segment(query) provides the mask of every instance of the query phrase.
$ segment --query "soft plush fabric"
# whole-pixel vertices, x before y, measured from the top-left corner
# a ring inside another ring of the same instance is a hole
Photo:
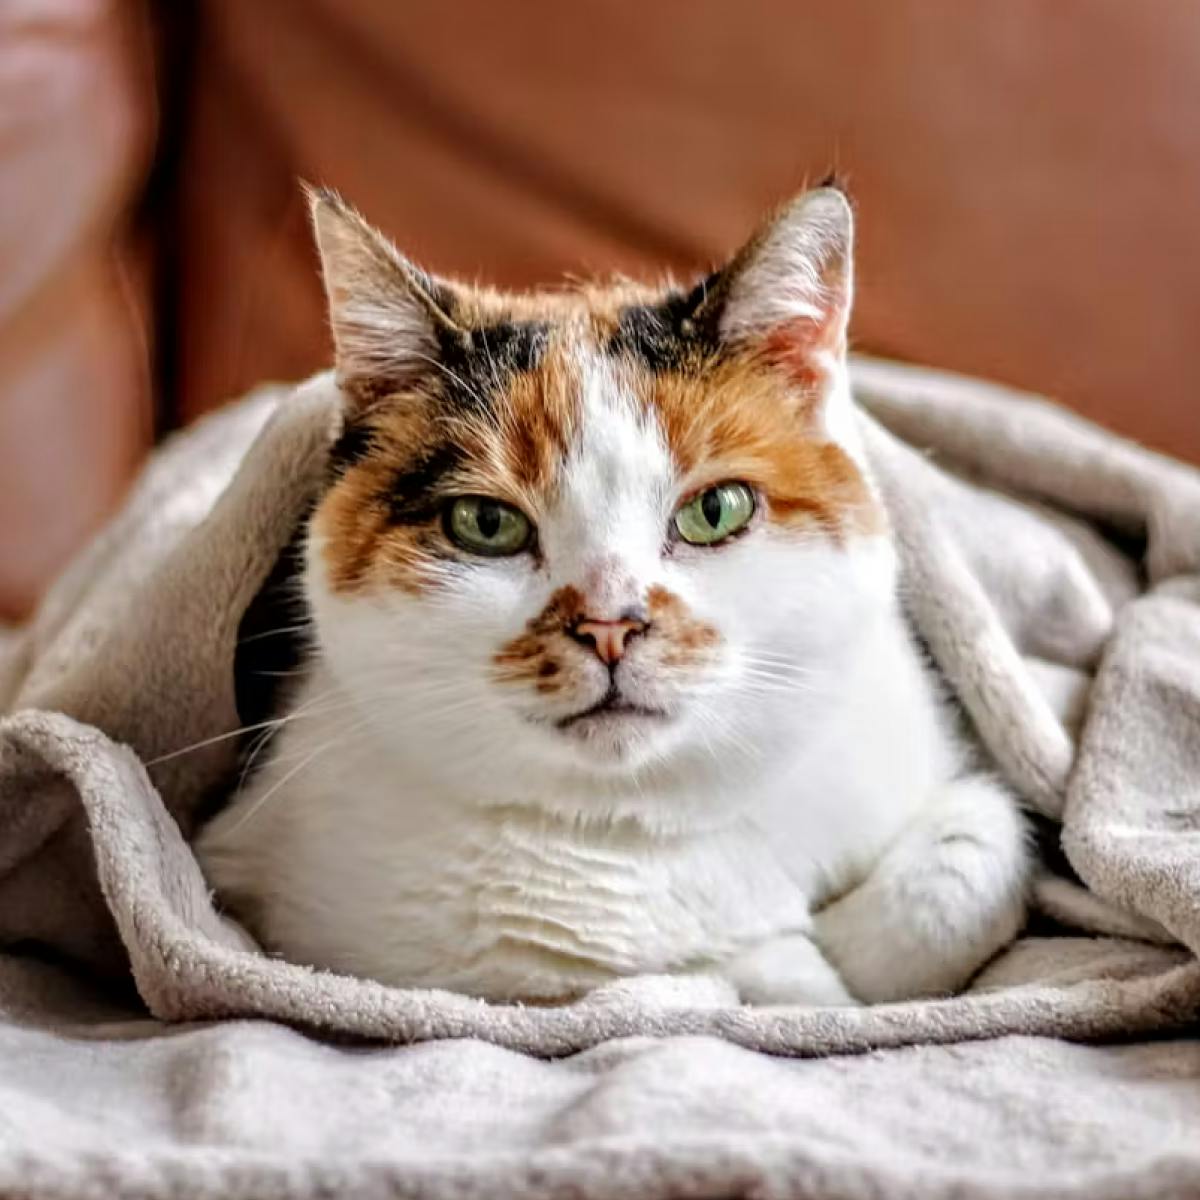
[[[1064,861],[1037,884],[1038,928],[984,970],[965,996],[865,1009],[745,1008],[715,980],[636,979],[607,987],[568,1007],[491,1006],[450,993],[401,991],[264,957],[217,914],[185,839],[236,765],[234,657],[239,623],[319,485],[338,414],[331,378],[262,392],[173,440],[151,464],[125,510],[61,580],[34,623],[0,661],[0,869],[0,1090],[0,1187],[34,1196],[643,1195],[1001,1196],[1182,1197],[1200,1190],[1199,1049],[1189,1037],[1200,1009],[1200,570],[1200,474],[1109,436],[1044,402],[977,382],[860,359],[853,369],[869,457],[900,541],[907,611],[999,769],[1047,826],[1060,825]],[[116,999],[131,967],[138,995]]]

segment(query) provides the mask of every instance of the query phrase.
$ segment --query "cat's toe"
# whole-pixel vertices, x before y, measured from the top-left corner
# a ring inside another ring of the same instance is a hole
[[[601,986],[590,993],[584,1002],[589,1006],[627,1008],[715,1008],[735,1006],[739,1001],[738,992],[728,980],[713,974],[685,972],[677,974],[643,975],[622,978]]]
[[[742,1003],[754,1005],[803,1005],[817,1007],[855,1006],[860,1002],[848,991],[839,975],[807,936],[793,935],[767,942],[742,953],[726,966],[726,972],[736,988]]]

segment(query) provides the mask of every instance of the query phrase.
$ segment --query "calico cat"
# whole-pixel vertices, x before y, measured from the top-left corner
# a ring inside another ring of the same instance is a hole
[[[562,1001],[619,976],[708,971],[733,983],[746,1003],[853,1004],[948,992],[961,987],[1021,926],[1029,864],[1024,823],[1012,795],[976,766],[901,615],[894,544],[858,440],[844,357],[852,288],[852,212],[839,190],[824,188],[794,200],[725,266],[689,291],[585,284],[529,295],[505,295],[427,276],[331,192],[313,193],[312,212],[328,296],[345,427],[305,537],[303,588],[313,618],[309,665],[257,773],[200,835],[197,853],[219,899],[271,952],[396,985],[450,988],[493,1000]]]

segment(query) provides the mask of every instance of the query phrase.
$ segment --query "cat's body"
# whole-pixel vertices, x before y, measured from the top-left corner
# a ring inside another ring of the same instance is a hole
[[[844,1003],[954,990],[1018,929],[1027,864],[1021,821],[1007,792],[976,772],[899,611],[894,547],[856,440],[843,358],[849,294],[849,212],[839,195],[820,191],[794,207],[725,270],[689,296],[594,290],[522,299],[456,291],[417,273],[332,199],[316,204],[348,419],[335,477],[311,520],[304,581],[316,636],[311,668],[251,785],[200,835],[197,852],[219,896],[269,948],[300,960],[402,985],[447,987],[495,999],[561,999],[618,976],[694,970],[726,976],[750,1002]]]

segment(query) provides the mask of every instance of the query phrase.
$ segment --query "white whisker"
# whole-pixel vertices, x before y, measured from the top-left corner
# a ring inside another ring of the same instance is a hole
[[[301,623],[276,628],[249,635],[238,640],[238,645],[245,645],[271,637],[308,632],[313,629],[313,622],[309,620]]]
[[[259,812],[269,799],[273,796],[303,769],[326,751],[343,741],[339,736],[322,743],[304,758],[298,765],[287,772],[251,804],[246,811],[228,828],[227,835],[234,834]]]

